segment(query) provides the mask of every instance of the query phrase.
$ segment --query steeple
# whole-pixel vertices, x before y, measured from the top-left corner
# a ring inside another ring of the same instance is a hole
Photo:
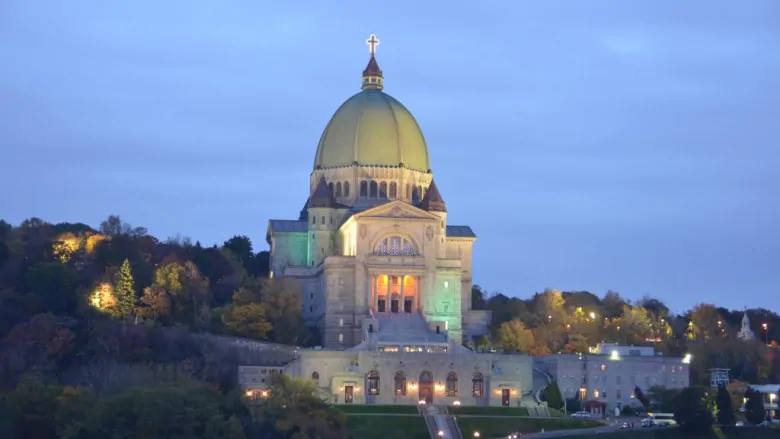
[[[444,201],[436,186],[434,181],[432,180],[430,185],[427,190],[422,200],[419,205],[420,208],[425,210],[430,211],[446,212],[446,206]]]
[[[381,69],[380,69],[375,57],[376,47],[379,43],[379,39],[372,33],[366,41],[367,45],[369,46],[370,58],[368,63],[362,74],[362,90],[371,89],[381,90],[383,87],[383,75]]]
[[[343,208],[343,206],[336,202],[334,195],[330,188],[326,182],[324,177],[321,177],[317,186],[307,202],[306,208]]]

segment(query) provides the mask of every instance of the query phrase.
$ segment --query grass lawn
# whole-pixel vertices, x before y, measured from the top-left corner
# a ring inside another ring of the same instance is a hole
[[[335,406],[336,409],[346,414],[357,414],[366,413],[370,414],[379,413],[402,414],[418,414],[417,407],[408,405],[353,405],[350,404],[346,405],[339,405]]]
[[[459,407],[448,407],[449,413],[455,415],[479,415],[502,416],[528,416],[529,414],[527,409],[523,407],[492,407],[470,406],[463,406]]]
[[[354,438],[365,439],[428,439],[429,437],[426,425],[422,416],[416,415],[390,416],[371,416],[351,415],[347,414],[347,426]]]
[[[600,425],[597,421],[585,420],[559,419],[553,418],[536,418],[530,419],[526,418],[500,417],[458,417],[457,421],[465,437],[471,437],[474,431],[479,431],[482,437],[493,437],[504,436],[512,432],[530,433],[540,431],[543,427],[546,431],[555,430],[594,427]],[[583,436],[576,436],[579,438]]]
[[[633,430],[599,434],[591,434],[572,436],[570,437],[574,439],[775,439],[780,438],[780,429],[761,428],[751,427],[734,427],[736,428],[717,429],[707,434],[691,435],[684,434],[675,428],[667,429],[642,429],[638,428]]]

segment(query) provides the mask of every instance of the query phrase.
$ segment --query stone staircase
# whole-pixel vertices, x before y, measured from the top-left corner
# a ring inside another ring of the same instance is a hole
[[[431,439],[464,439],[461,432],[454,417],[448,413],[446,406],[421,405],[417,408],[423,416]]]

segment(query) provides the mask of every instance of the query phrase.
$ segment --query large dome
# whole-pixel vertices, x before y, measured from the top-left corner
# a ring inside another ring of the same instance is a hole
[[[427,146],[421,130],[412,114],[397,100],[383,92],[378,88],[364,87],[364,90],[351,97],[340,106],[327,125],[319,141],[314,165],[315,169],[353,165],[401,166],[425,172],[430,170]]]

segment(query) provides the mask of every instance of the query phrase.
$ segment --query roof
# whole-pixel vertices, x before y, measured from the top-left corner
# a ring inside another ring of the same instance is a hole
[[[308,225],[307,221],[291,220],[283,220],[273,219],[269,221],[271,231],[274,233],[308,232]]]
[[[325,128],[319,142],[314,163],[314,169],[358,165],[400,167],[426,172],[430,169],[427,145],[420,128],[410,111],[398,101],[381,90],[381,84],[377,83],[350,97],[337,109]],[[381,81],[381,71],[373,55],[363,75]]]
[[[324,177],[321,177],[315,190],[307,201],[307,208],[343,208],[347,207],[336,202],[334,195],[332,191],[326,182]]]
[[[446,237],[457,237],[476,238],[476,236],[469,226],[448,225],[446,228]]]
[[[422,209],[429,211],[433,211],[446,212],[446,206],[444,201],[434,181],[432,180],[419,206]]]

